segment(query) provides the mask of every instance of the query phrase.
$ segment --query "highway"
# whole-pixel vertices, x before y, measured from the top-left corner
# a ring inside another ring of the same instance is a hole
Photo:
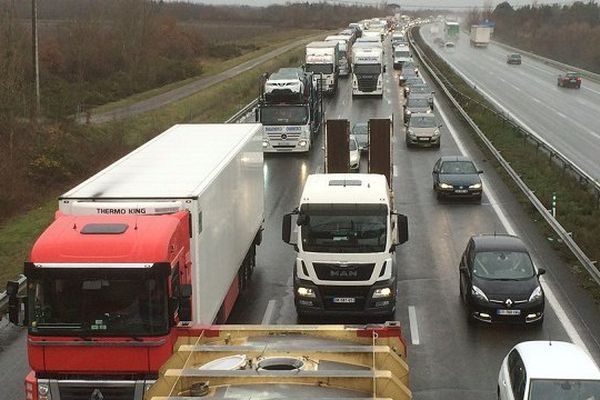
[[[513,345],[521,341],[538,339],[567,340],[586,346],[596,361],[600,361],[600,347],[595,338],[600,338],[598,311],[589,295],[583,291],[537,229],[493,169],[464,132],[464,128],[441,98],[436,97],[436,110],[443,124],[441,149],[407,149],[404,143],[404,128],[400,122],[403,102],[389,56],[391,52],[388,42],[384,98],[351,98],[350,79],[342,79],[337,96],[326,101],[327,118],[347,118],[353,122],[395,115],[394,140],[394,181],[396,209],[409,217],[410,242],[398,247],[396,257],[399,279],[396,319],[400,321],[409,347],[408,353],[414,399],[487,400],[495,399],[498,370],[502,359]],[[525,240],[538,266],[548,269],[543,281],[547,297],[545,322],[541,330],[521,327],[467,325],[458,290],[458,262],[469,237],[476,233],[515,232]],[[265,185],[265,232],[257,257],[257,267],[250,286],[237,303],[229,323],[246,323],[296,324],[292,290],[292,267],[295,257],[294,250],[281,241],[281,220],[283,215],[296,207],[307,175],[323,170],[322,135],[308,155],[266,155],[264,167]],[[484,172],[484,198],[482,204],[453,201],[439,203],[431,189],[431,168],[439,156],[461,153],[469,154]],[[24,330],[7,326],[0,337],[0,358],[2,399],[23,399],[23,379],[27,369]],[[367,321],[321,320],[316,322],[362,323]]]
[[[600,182],[600,129],[598,125],[598,115],[600,115],[600,83],[583,78],[581,90],[557,87],[557,76],[563,71],[526,56],[522,56],[522,65],[507,65],[506,56],[510,51],[492,43],[486,48],[474,48],[469,45],[469,36],[462,32],[455,48],[451,50],[443,49],[433,43],[428,24],[421,28],[422,35],[428,44],[448,63],[456,70],[466,76],[472,85],[494,99],[500,107],[512,114],[518,122],[551,144],[573,162],[595,179]]]

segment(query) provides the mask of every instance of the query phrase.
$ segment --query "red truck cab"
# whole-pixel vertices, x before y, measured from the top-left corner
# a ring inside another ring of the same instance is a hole
[[[190,287],[189,212],[181,211],[173,214],[155,215],[105,215],[71,216],[57,212],[56,219],[39,238],[32,249],[30,261],[25,263],[28,297],[26,304],[29,330],[28,341],[28,357],[32,371],[26,380],[26,399],[51,400],[51,394],[60,393],[60,399],[140,398],[147,387],[155,380],[160,367],[171,354],[176,335],[174,328],[180,319],[189,320],[191,306],[186,288]]]

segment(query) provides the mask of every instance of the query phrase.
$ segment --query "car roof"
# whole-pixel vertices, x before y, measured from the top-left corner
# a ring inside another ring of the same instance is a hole
[[[579,347],[571,343],[556,341],[529,341],[520,343],[515,346],[521,357],[526,368],[527,374],[530,379],[569,379],[600,380],[600,370],[589,355]]]
[[[454,155],[452,156],[444,156],[440,157],[440,161],[442,162],[453,161],[465,161],[472,162],[472,160],[467,157],[460,155]]]
[[[507,234],[497,233],[491,234],[480,234],[472,237],[475,247],[475,252],[496,251],[513,251],[528,252],[527,248],[520,238],[516,236]]]

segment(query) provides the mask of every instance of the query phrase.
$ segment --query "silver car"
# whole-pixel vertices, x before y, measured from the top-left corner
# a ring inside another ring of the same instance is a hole
[[[441,134],[440,130],[442,126],[434,113],[415,113],[412,114],[407,126],[406,133],[406,143],[407,147],[418,146],[422,146],[439,148],[441,143]]]
[[[432,112],[431,104],[427,95],[420,95],[418,96],[415,95],[408,97],[403,107],[404,111],[404,124],[408,123],[412,114],[417,113],[428,113]]]
[[[350,163],[350,172],[358,172],[360,168],[360,164],[361,154],[358,142],[356,138],[352,135],[350,135],[349,146],[350,153],[349,157]]]

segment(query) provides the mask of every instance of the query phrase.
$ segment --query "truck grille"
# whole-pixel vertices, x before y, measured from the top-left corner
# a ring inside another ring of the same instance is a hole
[[[83,384],[67,383],[59,384],[59,394],[58,398],[61,400],[117,400],[134,400],[135,396],[135,384],[133,381],[130,386],[110,386],[109,384],[101,383],[95,385],[91,382]]]
[[[376,90],[377,88],[377,84],[378,78],[376,77],[360,77],[358,78],[357,79],[358,83],[358,87],[361,92],[371,92]]]
[[[346,264],[342,266],[340,264],[320,263],[313,263],[314,268],[317,276],[320,280],[341,281],[365,281],[370,279],[375,265],[374,263],[366,264]]]
[[[300,132],[286,132],[284,133],[279,132],[275,133],[268,133],[268,136],[271,141],[288,140],[297,140],[300,136]]]
[[[328,311],[360,311],[364,310],[370,288],[370,286],[360,287],[332,286],[319,286],[319,290],[320,290],[324,308]],[[334,300],[337,299],[344,299],[349,298],[355,299],[350,303],[339,303]]]

